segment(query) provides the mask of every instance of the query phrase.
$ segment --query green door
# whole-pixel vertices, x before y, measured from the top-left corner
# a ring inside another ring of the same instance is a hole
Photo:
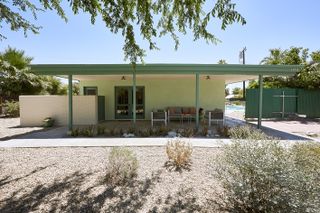
[[[124,86],[118,86],[116,87],[115,88],[115,118],[118,119],[131,120],[133,117],[133,89],[132,87]],[[145,110],[144,107],[144,101],[145,97],[144,92],[144,87],[139,86],[137,87],[136,88],[136,118],[139,119],[144,119]]]

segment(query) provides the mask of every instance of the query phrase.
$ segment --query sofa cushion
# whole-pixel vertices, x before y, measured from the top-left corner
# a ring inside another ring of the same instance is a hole
[[[168,110],[171,115],[177,114],[181,114],[181,107],[168,107]]]
[[[182,109],[182,113],[185,114],[190,114],[190,108],[188,107],[183,107]]]
[[[191,107],[190,110],[190,114],[196,114],[196,108],[195,107]]]

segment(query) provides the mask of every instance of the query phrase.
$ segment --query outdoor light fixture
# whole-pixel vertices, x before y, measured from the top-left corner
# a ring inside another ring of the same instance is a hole
[[[125,76],[123,76],[122,75],[121,80],[126,80]]]
[[[206,80],[210,80],[211,79],[209,75],[208,74],[205,78]]]

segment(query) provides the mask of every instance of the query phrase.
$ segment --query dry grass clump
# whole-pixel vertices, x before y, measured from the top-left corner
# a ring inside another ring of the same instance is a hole
[[[218,126],[217,129],[217,133],[221,136],[219,137],[223,137],[227,138],[230,137],[230,127],[225,125],[221,126]]]
[[[291,147],[283,146],[279,141],[261,140],[251,140],[234,141],[229,145],[225,146],[221,155],[214,161],[215,175],[221,183],[224,190],[224,194],[219,203],[223,211],[232,212],[316,212],[320,212],[320,149],[320,145],[314,143],[298,144]]]
[[[136,155],[129,149],[127,148],[117,147],[112,148],[112,149],[108,159],[108,163],[106,171],[106,181],[112,185],[125,185],[131,181],[131,180],[137,176],[138,165],[138,161]]]
[[[169,160],[166,164],[168,167],[175,168],[175,170],[187,169],[190,167],[191,163],[191,157],[193,150],[193,149],[191,144],[184,141],[182,139],[176,138],[177,139],[169,140],[166,146],[166,153],[168,157]]]

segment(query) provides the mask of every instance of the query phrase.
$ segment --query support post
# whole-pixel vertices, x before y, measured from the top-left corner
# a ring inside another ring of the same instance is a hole
[[[72,75],[68,75],[68,130],[71,131],[72,131],[73,127],[73,88],[72,79]]]
[[[244,102],[246,98],[246,90],[245,81],[243,81],[243,98]]]
[[[261,75],[259,75],[259,102],[258,107],[259,105],[258,114],[258,129],[261,129],[262,112],[263,108],[262,106],[263,102],[263,76]]]
[[[136,73],[137,72],[133,71],[133,122],[135,126],[136,120]]]
[[[195,93],[196,97],[196,101],[195,99],[196,105],[196,127],[198,130],[199,126],[199,101],[200,103],[199,98],[199,73],[196,73],[196,95]]]

